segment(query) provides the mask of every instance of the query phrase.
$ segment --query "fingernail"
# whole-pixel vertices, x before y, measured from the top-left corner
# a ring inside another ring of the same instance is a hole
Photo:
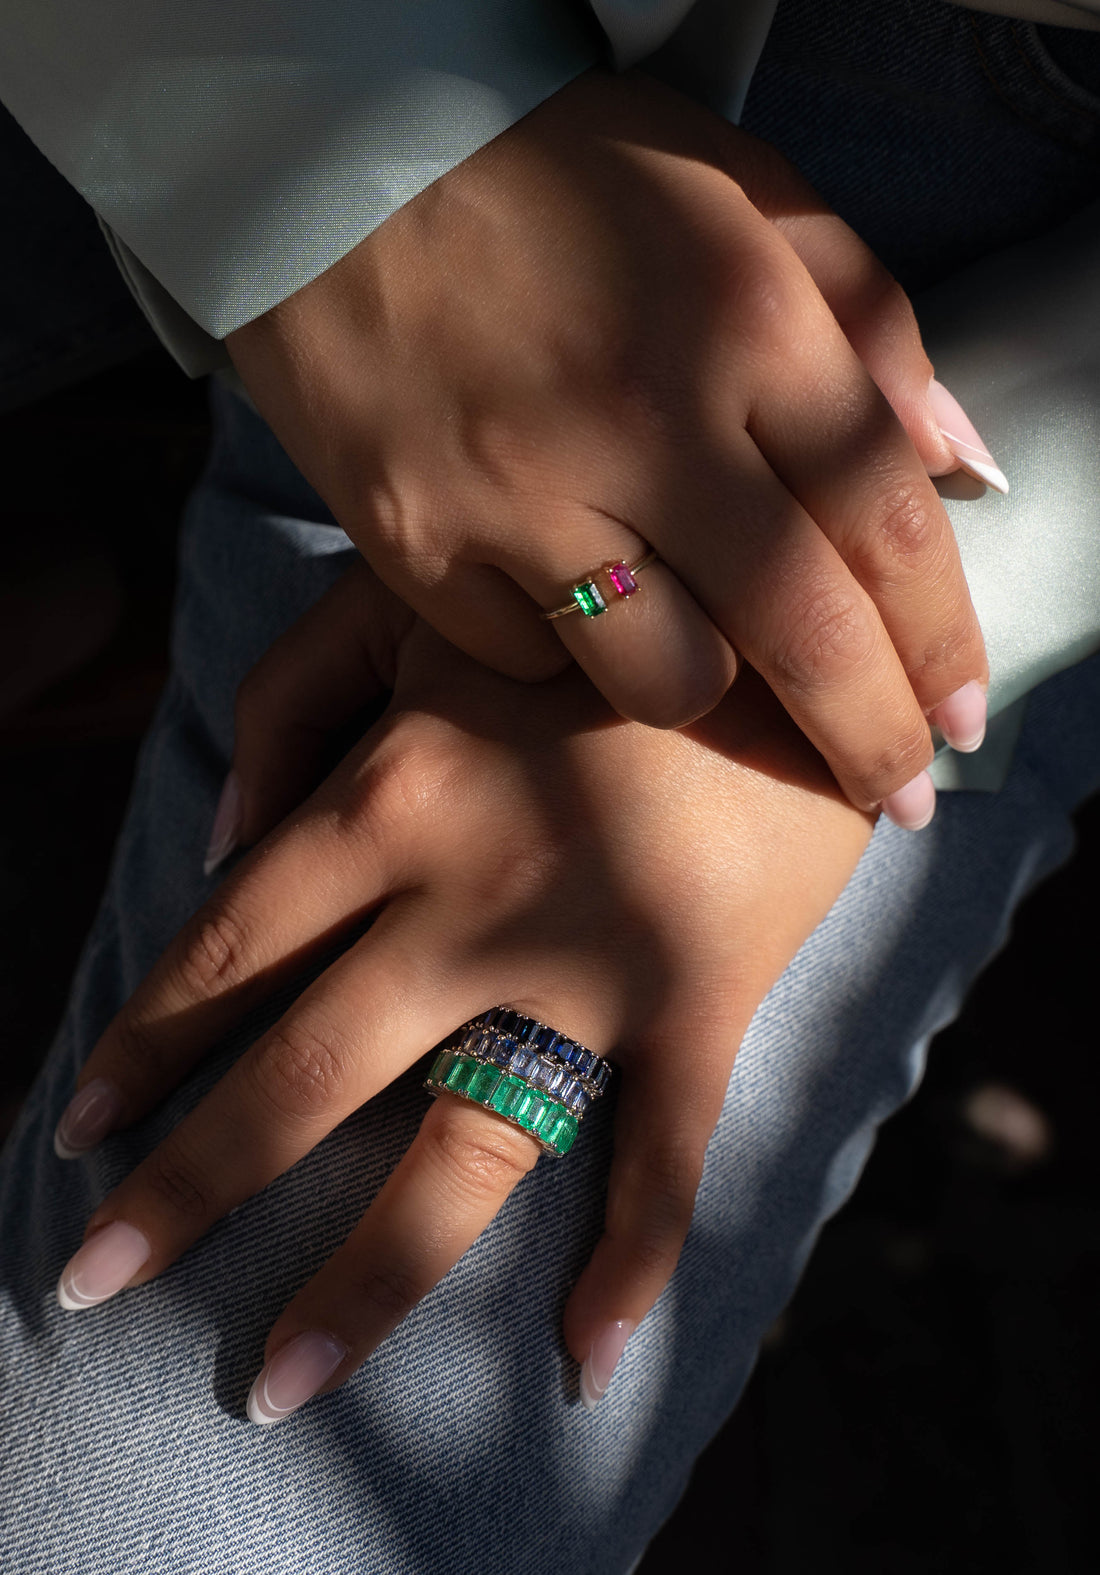
[[[884,814],[898,827],[912,831],[920,830],[930,822],[935,811],[936,799],[935,789],[931,778],[927,771],[922,771],[918,776],[883,800],[881,807]]]
[[[54,1149],[57,1156],[66,1160],[78,1157],[95,1146],[111,1131],[122,1111],[122,1099],[117,1089],[105,1079],[97,1078],[90,1082],[73,1097],[59,1119],[53,1138]]]
[[[928,398],[936,421],[945,439],[964,470],[1006,496],[1010,490],[1008,481],[959,403],[949,391],[935,379],[931,379],[928,390]]]
[[[310,1330],[290,1340],[261,1371],[254,1382],[247,1401],[247,1415],[252,1422],[262,1426],[270,1426],[298,1408],[315,1395],[348,1355],[348,1347],[330,1334]]]
[[[587,1358],[582,1365],[580,1377],[580,1397],[586,1409],[592,1410],[606,1391],[627,1342],[637,1325],[635,1320],[620,1320],[606,1326],[594,1340]]]
[[[209,877],[220,866],[237,845],[242,819],[243,803],[239,780],[235,772],[231,770],[225,780],[218,803],[209,843],[203,864],[204,876]]]
[[[970,681],[935,708],[930,719],[939,729],[947,743],[955,750],[966,753],[975,752],[980,746],[986,733],[987,703],[985,694],[977,681]]]
[[[143,1233],[124,1221],[114,1221],[97,1232],[75,1253],[62,1272],[57,1289],[58,1302],[65,1310],[78,1310],[103,1302],[123,1288],[150,1256],[151,1247]]]

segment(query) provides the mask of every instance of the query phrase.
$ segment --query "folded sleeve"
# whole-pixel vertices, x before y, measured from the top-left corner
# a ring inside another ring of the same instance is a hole
[[[0,18],[0,96],[36,144],[95,209],[123,275],[163,340],[192,374],[225,362],[219,340],[317,277],[411,198],[607,54],[607,38],[585,0],[192,0],[172,5],[146,0],[7,0]]]

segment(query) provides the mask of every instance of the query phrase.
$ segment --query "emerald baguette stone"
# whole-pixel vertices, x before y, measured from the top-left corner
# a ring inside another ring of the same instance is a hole
[[[560,1155],[564,1155],[571,1147],[576,1137],[578,1129],[577,1119],[559,1106],[551,1105],[545,1114],[538,1135],[542,1140],[550,1145]]]
[[[578,1121],[560,1104],[531,1087],[520,1078],[501,1073],[490,1065],[451,1050],[444,1050],[437,1055],[426,1080],[426,1086],[434,1092],[446,1089],[493,1110],[535,1137],[541,1145],[559,1157],[569,1150],[577,1134]]]
[[[499,1084],[501,1075],[495,1068],[479,1063],[475,1072],[471,1075],[466,1090],[470,1097],[482,1103],[488,1103]]]
[[[584,615],[588,617],[593,617],[603,613],[607,610],[607,604],[594,582],[590,580],[576,585],[573,589],[574,600]]]

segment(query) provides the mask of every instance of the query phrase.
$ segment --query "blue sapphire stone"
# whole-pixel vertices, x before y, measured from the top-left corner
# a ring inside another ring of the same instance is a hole
[[[508,1063],[515,1049],[515,1043],[510,1039],[495,1038],[492,1042],[491,1048],[488,1053],[488,1058],[493,1064],[504,1067]]]
[[[553,1055],[559,1052],[559,1048],[562,1043],[562,1038],[561,1034],[550,1028],[539,1025],[539,1029],[533,1043],[542,1055]]]
[[[551,1065],[549,1069],[549,1075],[544,1084],[546,1092],[555,1098],[559,1098],[561,1089],[568,1079],[568,1075],[566,1069],[560,1065]]]
[[[520,1038],[538,1048],[538,1042],[544,1027],[534,1019],[521,1019],[524,1025]]]
[[[516,1076],[527,1077],[532,1066],[537,1063],[537,1056],[529,1047],[523,1046],[514,1047],[509,1063],[508,1070]]]
[[[519,1019],[518,1014],[511,1010],[504,1010],[494,1025],[498,1032],[507,1035],[513,1035],[518,1027]]]
[[[571,1113],[579,1117],[583,1115],[590,1106],[592,1097],[588,1090],[578,1084],[567,1102],[567,1107]]]

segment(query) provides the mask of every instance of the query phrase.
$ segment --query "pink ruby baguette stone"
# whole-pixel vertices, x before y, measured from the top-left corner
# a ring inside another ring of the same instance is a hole
[[[618,563],[608,566],[607,573],[613,587],[620,596],[630,596],[638,589],[637,580],[630,568],[623,561]]]

